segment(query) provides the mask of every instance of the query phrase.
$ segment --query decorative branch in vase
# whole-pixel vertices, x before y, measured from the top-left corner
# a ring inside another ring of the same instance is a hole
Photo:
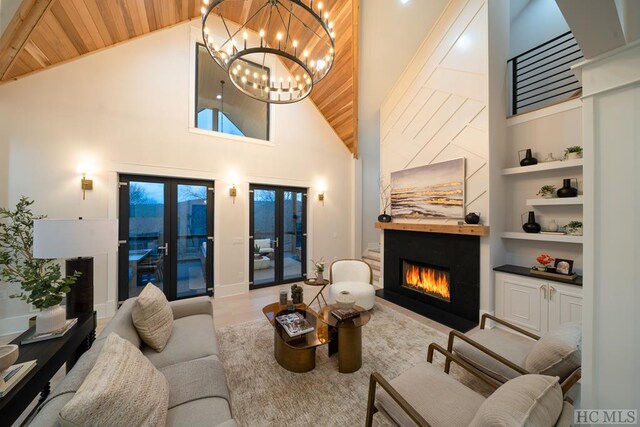
[[[325,268],[325,263],[323,258],[320,258],[320,260],[316,262],[317,261],[311,260],[314,265],[314,269],[316,274],[316,281],[320,282],[324,280],[323,275]]]
[[[77,272],[70,276],[62,277],[60,265],[53,259],[39,259],[33,257],[33,236],[34,220],[45,218],[45,215],[34,215],[30,208],[34,201],[22,196],[16,206],[14,211],[0,207],[0,279],[5,282],[20,284],[22,292],[10,295],[11,298],[18,298],[41,310],[36,319],[36,333],[50,332],[64,327],[67,312],[59,305],[81,273]]]
[[[391,216],[387,214],[387,209],[389,209],[391,203],[390,192],[390,184],[385,184],[383,178],[380,178],[379,183],[379,189],[381,204],[383,212],[382,214],[378,216],[378,221],[383,223],[387,223],[391,222],[392,218]]]

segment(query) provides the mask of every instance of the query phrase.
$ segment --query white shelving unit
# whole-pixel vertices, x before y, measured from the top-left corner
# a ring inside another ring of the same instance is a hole
[[[537,165],[529,166],[521,166],[503,169],[502,171],[502,175],[512,175],[547,171],[559,169],[564,169],[582,167],[584,162],[583,159],[576,159],[574,160],[556,161],[552,162],[538,163]]]
[[[554,234],[526,233],[522,232],[503,232],[501,235],[502,238],[511,239],[526,240],[564,243],[581,244],[583,243],[583,236],[564,235]]]
[[[553,198],[547,199],[543,198],[527,199],[525,204],[528,206],[556,206],[579,205],[583,205],[584,199],[582,195],[576,197],[558,198]]]

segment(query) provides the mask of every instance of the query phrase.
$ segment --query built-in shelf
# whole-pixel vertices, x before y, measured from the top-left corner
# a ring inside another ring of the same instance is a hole
[[[505,232],[501,234],[502,239],[503,238],[511,239],[528,240],[568,243],[579,244],[583,244],[583,236],[564,235],[550,234],[530,233],[518,232]]]
[[[535,165],[531,166],[521,166],[504,169],[502,171],[502,175],[511,175],[546,171],[569,168],[582,167],[584,162],[583,159],[577,159],[571,160],[549,162],[539,163]]]
[[[526,206],[552,206],[575,205],[583,205],[584,201],[582,195],[576,197],[558,198],[553,198],[547,199],[543,198],[527,199],[526,202]]]
[[[502,265],[493,269],[494,271],[501,272],[535,278],[536,279],[541,279],[541,277],[531,273],[529,267],[525,267],[512,265]],[[583,280],[582,276],[578,275],[575,279],[572,280],[559,278],[543,278],[547,280],[559,282],[582,286]]]
[[[482,236],[489,236],[489,227],[481,225],[459,225],[414,223],[386,223],[376,222],[375,227],[379,229],[422,232],[434,233],[455,234]]]

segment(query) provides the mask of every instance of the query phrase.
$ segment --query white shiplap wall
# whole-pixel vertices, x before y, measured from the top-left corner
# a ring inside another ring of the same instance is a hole
[[[485,0],[452,0],[381,107],[381,136],[380,159],[381,177],[388,183],[392,172],[461,157],[466,158],[466,212],[476,211],[482,214],[484,224],[488,224],[489,203],[488,192],[489,178],[487,161],[489,148],[487,102],[488,79],[487,74],[487,6]]]

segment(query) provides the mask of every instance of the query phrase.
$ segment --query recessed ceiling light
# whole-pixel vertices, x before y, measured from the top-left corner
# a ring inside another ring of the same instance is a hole
[[[406,4],[410,1],[408,0],[401,0],[399,1],[403,4]]]

